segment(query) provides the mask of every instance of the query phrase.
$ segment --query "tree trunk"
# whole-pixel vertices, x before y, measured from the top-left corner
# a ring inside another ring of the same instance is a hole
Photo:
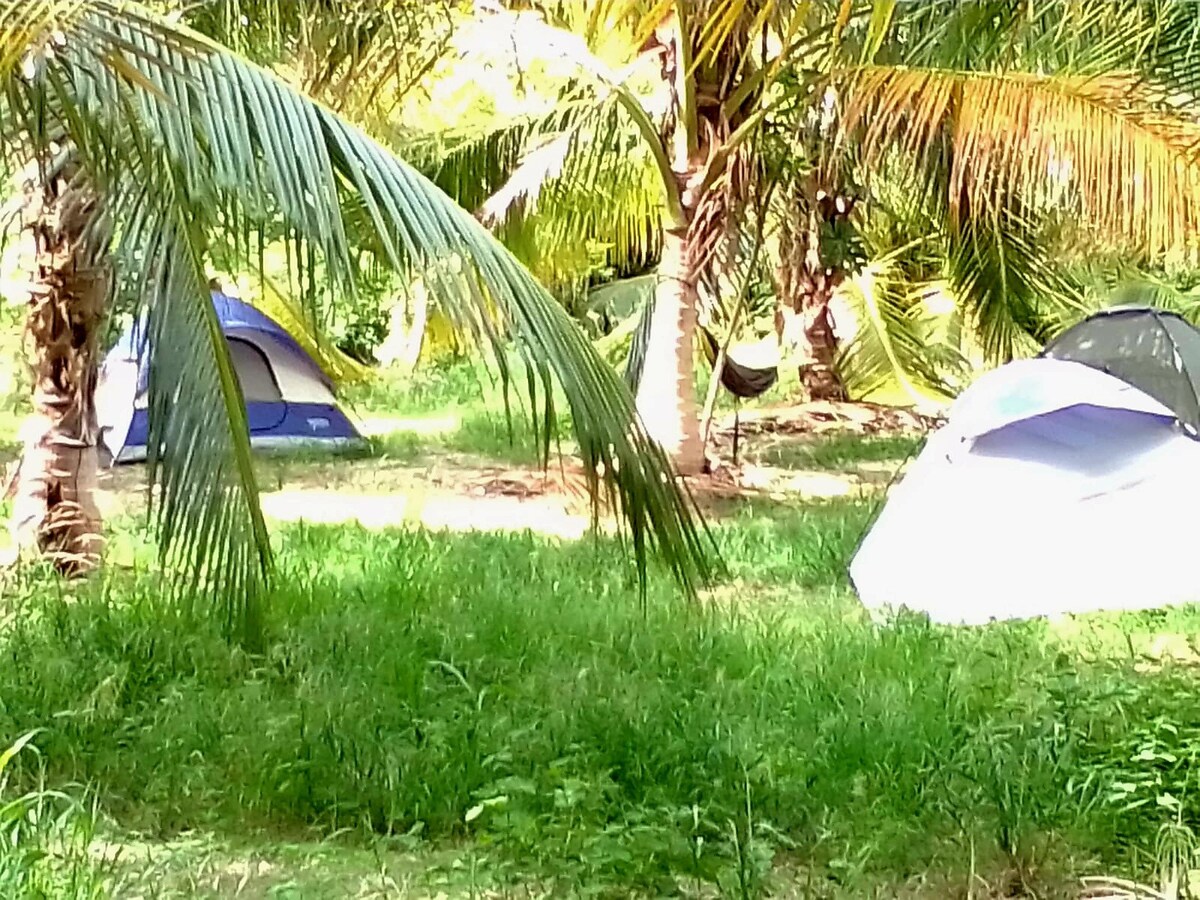
[[[424,344],[428,315],[428,293],[424,283],[418,282],[399,295],[389,311],[389,323],[387,335],[375,352],[375,356],[380,365],[386,368],[396,367],[405,372],[411,372],[418,364]]]
[[[40,552],[63,574],[81,574],[97,566],[103,543],[101,518],[95,498],[98,465],[96,416],[94,398],[98,369],[98,338],[109,290],[107,242],[97,231],[98,198],[88,185],[66,174],[43,185],[32,179],[26,185],[25,229],[32,240],[35,259],[27,313],[26,344],[33,382],[33,414],[26,426],[23,455],[18,468],[13,514],[15,535],[22,552]]]
[[[806,267],[802,272],[799,281],[797,311],[802,317],[804,333],[811,359],[799,368],[801,382],[810,399],[821,401],[843,401],[847,399],[847,393],[836,367],[838,346],[829,305],[837,283],[834,275],[823,271],[813,272]]]
[[[637,409],[651,437],[658,441],[673,461],[680,475],[696,475],[705,471],[705,458],[695,393],[694,366],[694,335],[697,322],[698,276],[685,229],[665,231],[645,362],[636,398]]]
[[[799,368],[801,382],[809,399],[839,401],[847,399],[847,393],[836,368],[838,347],[829,305],[843,274],[842,262],[824,259],[821,237],[822,228],[835,227],[848,219],[852,202],[843,198],[836,199],[808,185],[798,183],[792,188],[796,221],[785,222],[780,237],[779,294],[775,327],[783,344],[801,344],[806,358]]]

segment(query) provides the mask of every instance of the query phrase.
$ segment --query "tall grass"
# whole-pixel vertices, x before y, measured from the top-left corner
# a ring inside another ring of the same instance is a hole
[[[32,752],[31,742],[37,732],[28,732],[0,754],[0,896],[7,898],[53,898],[57,900],[90,900],[108,896],[104,868],[89,855],[95,821],[94,813],[64,792],[48,789],[40,783],[33,787],[13,789],[9,769],[19,754]]]
[[[682,608],[661,578],[643,607],[616,546],[606,543],[564,544],[527,537],[295,527],[286,533],[271,650],[260,659],[241,654],[193,622],[165,617],[152,579],[112,575],[103,585],[71,595],[31,585],[2,639],[0,734],[46,726],[39,740],[48,778],[95,784],[105,807],[128,827],[163,835],[194,828],[315,826],[319,829],[460,842],[515,860],[523,876],[550,879],[552,897],[582,889],[659,894],[689,885],[711,885],[731,896],[757,896],[784,872],[859,896],[881,877],[896,885],[929,869],[966,873],[970,859],[1037,877],[1039,872],[1135,865],[1134,850],[1153,849],[1169,793],[1188,817],[1200,814],[1186,762],[1163,762],[1199,740],[1193,674],[1183,666],[1145,673],[1128,657],[1086,657],[1044,622],[956,631],[906,617],[884,628],[870,624],[849,595],[842,572],[870,512],[862,503],[748,509],[721,527],[734,580],[703,607]],[[1140,756],[1147,735],[1157,735],[1163,756]],[[1135,797],[1115,796],[1130,781]]]
[[[1193,825],[1200,817],[1194,770],[1200,747],[1195,609],[949,630],[907,615],[880,627],[863,615],[846,582],[845,569],[879,501],[745,502],[724,510],[717,527],[730,577],[697,607],[683,606],[663,575],[642,603],[620,547],[607,540],[567,543],[526,536],[296,526],[280,529],[281,573],[271,603],[269,652],[248,657],[204,625],[165,608],[153,573],[116,567],[94,583],[70,586],[31,572],[0,582],[0,747],[38,728],[36,744],[0,764],[0,897],[195,896],[201,867],[185,856],[186,879],[151,866],[139,874],[92,861],[93,812],[70,800],[85,783],[105,812],[143,843],[206,831],[234,842],[257,831],[276,844],[309,833],[349,841],[319,863],[333,871],[355,852],[402,851],[410,875],[454,896],[544,896],[969,896],[981,873],[1014,894],[1031,885],[1054,897],[1067,876],[1112,871],[1151,878],[1162,862],[1195,865]],[[450,435],[394,434],[378,440],[373,453],[407,459],[455,450],[510,460],[503,412],[466,369],[358,389],[361,412],[398,417],[458,415],[461,427]],[[916,438],[832,439],[776,446],[760,458],[773,464],[834,470],[900,462],[920,446]],[[264,470],[320,475],[341,462],[271,458]],[[140,526],[117,519],[113,539],[140,548]],[[217,872],[221,894],[244,885],[235,867]],[[347,896],[348,873],[320,896]],[[378,895],[410,896],[386,877]]]

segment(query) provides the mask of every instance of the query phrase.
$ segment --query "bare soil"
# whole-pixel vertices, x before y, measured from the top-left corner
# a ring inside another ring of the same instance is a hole
[[[264,511],[271,520],[334,523],[356,521],[372,529],[416,524],[435,529],[468,530],[526,530],[567,539],[579,538],[590,528],[591,516],[584,469],[576,458],[553,460],[547,471],[533,466],[510,466],[463,454],[439,454],[419,461],[335,456],[297,460],[264,457],[260,469]],[[867,405],[819,403],[743,413],[738,420],[738,460],[733,462],[734,417],[729,416],[714,425],[711,447],[715,458],[711,473],[688,480],[688,488],[705,512],[719,516],[732,502],[746,498],[807,499],[871,495],[887,488],[903,465],[893,460],[851,462],[835,471],[761,461],[768,453],[811,445],[834,436],[880,437],[924,434],[938,422],[905,410]],[[147,498],[144,466],[134,465],[105,470],[101,478],[100,508],[106,517],[144,513]]]

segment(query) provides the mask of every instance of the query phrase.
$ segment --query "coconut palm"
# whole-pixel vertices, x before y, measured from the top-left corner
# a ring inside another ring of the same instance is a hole
[[[208,295],[203,259],[211,237],[267,225],[287,231],[302,260],[322,260],[333,291],[353,291],[360,248],[399,271],[424,271],[426,286],[480,345],[490,347],[507,385],[506,336],[511,336],[529,371],[531,401],[541,394],[546,425],[552,422],[551,386],[555,378],[567,402],[593,497],[608,501],[627,525],[642,574],[648,547],[655,547],[689,591],[709,573],[708,552],[688,502],[671,477],[669,461],[636,419],[632,397],[547,292],[474,220],[420,175],[358,129],[255,64],[138,4],[105,0],[0,0],[0,78],[6,153],[37,161],[28,185],[37,198],[29,219],[39,238],[30,320],[41,427],[31,437],[23,465],[23,508],[34,540],[80,562],[94,555],[98,520],[90,501],[95,458],[94,399],[96,335],[109,282],[106,253],[148,312],[151,474],[160,488],[154,511],[165,564],[184,574],[183,585],[213,590],[231,628],[252,639],[258,633],[260,592],[270,573],[271,551],[258,501],[241,396]],[[458,279],[439,276],[454,261]],[[549,428],[538,433],[548,454]]]
[[[502,34],[518,54],[573,64],[576,71],[551,113],[452,148],[434,176],[444,185],[479,188],[467,173],[508,169],[506,182],[479,209],[484,220],[498,224],[510,243],[526,237],[541,257],[560,258],[564,247],[577,251],[591,239],[616,243],[622,257],[657,255],[658,273],[650,346],[637,395],[638,410],[681,472],[694,475],[705,467],[691,364],[701,276],[721,258],[728,226],[745,201],[755,173],[746,149],[765,113],[764,101],[782,68],[780,61],[794,58],[818,38],[808,27],[810,3],[749,3],[724,0],[666,3],[601,0],[593,3],[551,1],[517,13],[496,8],[485,14],[488,35]],[[515,169],[495,164],[495,155],[526,151],[536,144]],[[758,35],[782,35],[783,48],[764,57]],[[548,209],[552,230],[539,229],[538,209]],[[464,204],[478,198],[457,190]]]
[[[1195,69],[1186,63],[1198,24],[1192,4],[1119,2],[1043,5],[976,3],[918,6],[897,14],[881,39],[858,49],[822,83],[836,95],[837,140],[813,155],[855,172],[863,188],[857,227],[889,271],[881,278],[878,265],[868,279],[876,290],[861,319],[867,326],[839,358],[840,374],[857,379],[883,360],[888,339],[899,350],[885,367],[893,379],[904,383],[903,350],[922,347],[930,330],[958,332],[981,361],[994,365],[1035,350],[1060,326],[1083,313],[1083,289],[1071,262],[1110,246],[1126,258],[1156,258],[1185,246],[1196,202],[1196,124],[1188,107],[1195,92]],[[932,306],[952,302],[954,315],[930,316]],[[840,269],[836,251],[826,268]],[[907,371],[920,376],[921,360]],[[861,281],[850,293],[863,297]]]
[[[1196,27],[1189,4],[1092,1],[1068,4],[1030,4],[981,0],[928,4],[719,0],[589,3],[546,0],[518,13],[491,12],[486,28],[525,57],[574,61],[577,77],[564,86],[560,104],[544,116],[506,125],[451,145],[434,169],[436,179],[487,219],[503,221],[499,231],[514,247],[531,246],[539,258],[567,259],[590,239],[620,243],[626,234],[657,251],[661,260],[650,351],[638,393],[639,408],[685,472],[703,466],[694,406],[691,353],[697,291],[707,268],[727,266],[731,223],[757,211],[745,207],[754,180],[780,179],[774,213],[781,310],[795,317],[805,353],[804,382],[813,396],[841,396],[838,348],[828,310],[835,291],[864,264],[855,231],[879,209],[880,182],[896,183],[922,212],[886,253],[911,241],[918,222],[934,222],[944,261],[940,274],[993,360],[1018,353],[1038,318],[1039,293],[1070,297],[1041,242],[1041,220],[1051,211],[1069,212],[1111,236],[1156,251],[1183,243],[1196,201],[1193,127],[1172,96],[1196,78],[1186,56]],[[900,357],[875,343],[873,368]],[[907,305],[886,318],[895,326],[915,318]]]

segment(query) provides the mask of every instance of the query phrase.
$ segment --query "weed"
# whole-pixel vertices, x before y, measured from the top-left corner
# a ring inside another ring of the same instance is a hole
[[[9,768],[20,753],[26,752],[37,732],[30,731],[0,754],[0,896],[8,898],[54,898],[58,900],[89,900],[108,896],[103,869],[89,855],[94,829],[94,813],[61,791],[47,789],[43,783],[28,789],[12,790]]]

